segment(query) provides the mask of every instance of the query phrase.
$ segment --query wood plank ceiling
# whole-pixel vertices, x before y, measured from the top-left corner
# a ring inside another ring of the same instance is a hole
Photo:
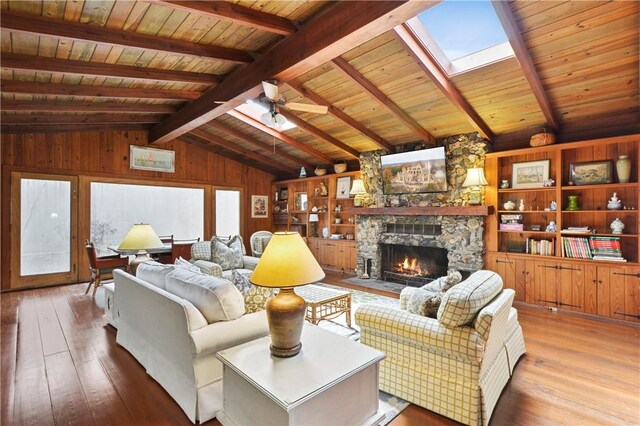
[[[546,126],[557,133],[561,142],[639,132],[639,2],[563,1],[493,2],[517,56],[449,77],[403,22],[438,2],[231,1],[227,2],[151,1],[1,1],[2,133],[149,128],[149,142],[159,146],[175,138],[229,156],[239,156],[283,176],[299,168],[357,158],[359,152],[377,149],[394,150],[394,146],[419,141],[432,146],[439,138],[476,131],[492,141],[496,150],[527,145],[529,137]],[[284,131],[272,130],[232,108],[261,93],[261,79],[277,78],[286,101],[329,105],[328,115],[282,111],[297,127]]]

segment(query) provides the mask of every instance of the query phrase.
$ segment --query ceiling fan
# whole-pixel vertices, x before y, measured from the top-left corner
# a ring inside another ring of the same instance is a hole
[[[286,123],[286,119],[278,110],[280,106],[290,110],[321,114],[326,114],[328,110],[328,106],[293,102],[287,102],[284,97],[279,92],[279,88],[275,80],[262,81],[263,91],[254,102],[266,108],[268,111],[261,115],[260,119],[262,123],[270,127],[281,126]]]

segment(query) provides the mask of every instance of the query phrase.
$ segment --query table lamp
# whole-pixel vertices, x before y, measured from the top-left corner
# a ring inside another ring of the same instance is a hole
[[[364,194],[366,194],[366,191],[364,187],[363,181],[360,179],[354,179],[350,193],[351,195],[355,195],[354,200],[354,207],[363,207],[363,202]]]
[[[311,225],[311,237],[318,237],[317,230],[317,225],[319,221],[319,215],[316,213],[311,213],[309,216],[309,222]]]
[[[469,205],[481,205],[481,199],[480,186],[488,185],[488,183],[484,175],[484,168],[469,168],[467,171],[467,175],[462,187],[471,187]]]
[[[280,288],[278,295],[267,302],[266,311],[272,342],[270,349],[273,356],[280,357],[291,357],[296,355],[300,352],[302,345],[300,341],[306,310],[306,301],[295,293],[293,287],[305,285],[320,281],[324,278],[325,274],[300,235],[293,232],[275,232],[249,280],[255,285],[270,288]]]
[[[130,270],[134,275],[139,264],[152,259],[145,250],[161,248],[165,245],[159,238],[154,229],[148,224],[144,224],[134,224],[125,236],[118,248],[120,250],[138,250],[135,259],[130,262]]]

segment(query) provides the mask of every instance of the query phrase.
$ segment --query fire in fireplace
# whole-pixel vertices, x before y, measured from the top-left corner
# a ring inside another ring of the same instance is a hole
[[[382,265],[383,279],[387,281],[397,282],[402,284],[414,286],[421,286],[441,276],[446,275],[448,267],[448,251],[442,248],[409,246],[393,244],[381,244],[382,250]]]

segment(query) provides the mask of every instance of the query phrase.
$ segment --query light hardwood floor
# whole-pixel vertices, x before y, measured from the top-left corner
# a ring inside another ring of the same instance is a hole
[[[6,293],[1,294],[1,425],[23,424],[136,425],[190,424],[189,420],[163,389],[149,377],[133,357],[115,343],[115,330],[105,324],[101,311],[84,292],[84,284]],[[611,425],[640,424],[640,328],[562,314],[554,314],[535,307],[517,305],[528,351],[518,364],[513,377],[504,391],[491,421],[491,425]],[[417,425],[449,425],[457,423],[418,407],[410,406],[392,422],[392,426]],[[338,285],[343,277],[338,274],[328,274],[326,281]],[[206,424],[220,424],[214,420]]]

